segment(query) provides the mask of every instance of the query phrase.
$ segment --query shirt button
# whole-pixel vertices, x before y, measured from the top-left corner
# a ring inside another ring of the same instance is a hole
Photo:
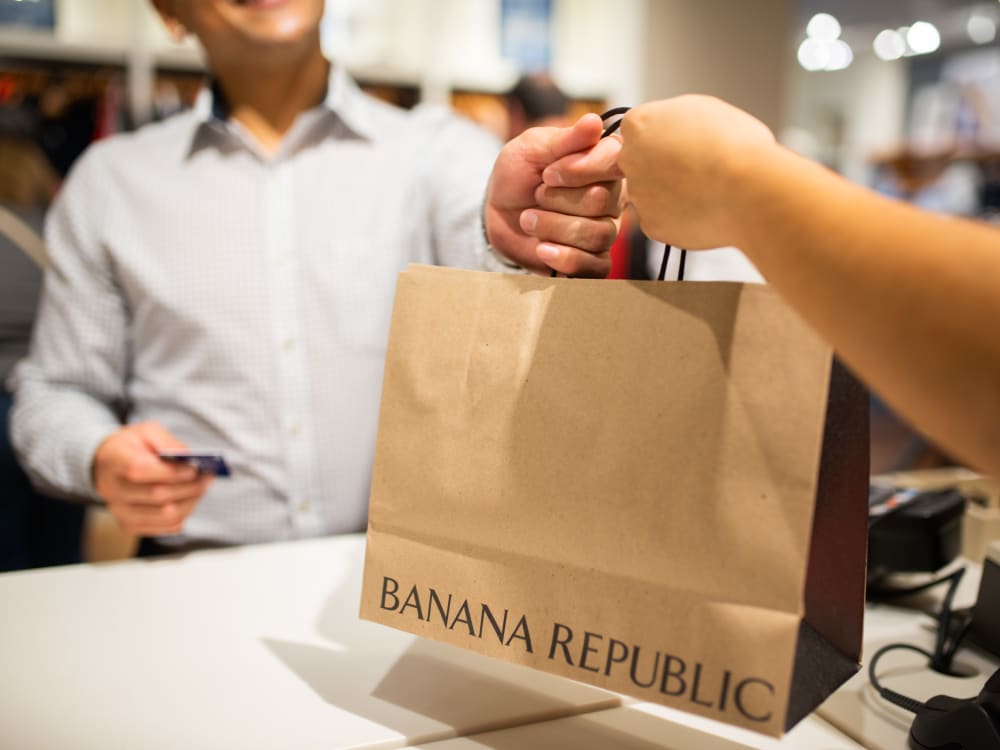
[[[303,514],[309,513],[311,509],[311,504],[308,499],[304,499],[299,503],[298,507],[298,511]]]
[[[296,340],[293,338],[286,338],[283,342],[283,349],[286,351],[291,351],[295,348],[296,344]]]
[[[294,436],[299,436],[301,433],[301,425],[298,423],[293,423],[288,427],[288,431],[289,435]]]

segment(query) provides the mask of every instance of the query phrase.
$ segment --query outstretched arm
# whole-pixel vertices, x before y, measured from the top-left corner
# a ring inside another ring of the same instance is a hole
[[[622,127],[624,143],[619,163],[644,230],[656,239],[690,249],[733,244],[743,250],[772,285],[890,405],[935,441],[981,470],[1000,475],[1000,333],[1000,231],[985,224],[932,214],[882,197],[780,147],[766,127],[742,111],[708,97],[683,97],[640,106],[627,115]]]

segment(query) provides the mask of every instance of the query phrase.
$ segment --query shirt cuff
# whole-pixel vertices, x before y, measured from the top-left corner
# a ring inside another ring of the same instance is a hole
[[[485,255],[483,259],[484,269],[493,271],[520,272],[526,272],[524,268],[518,264],[510,260],[490,244],[486,229],[485,210],[485,202],[481,208],[480,217],[480,228],[485,250]]]
[[[70,493],[87,499],[104,502],[98,494],[94,483],[93,464],[96,451],[105,440],[120,429],[121,425],[111,425],[101,424],[80,430],[75,435],[64,437],[64,465],[67,470],[69,487],[64,488]]]

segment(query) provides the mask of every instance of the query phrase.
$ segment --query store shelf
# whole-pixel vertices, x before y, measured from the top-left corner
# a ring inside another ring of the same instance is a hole
[[[86,43],[62,41],[54,33],[28,29],[0,27],[0,59],[33,60],[48,62],[89,65],[114,65],[125,66],[136,51],[126,45],[116,42],[101,43],[97,41]],[[191,47],[177,47],[168,49],[157,49],[150,53],[154,66],[168,69],[198,71],[204,69],[200,51]]]

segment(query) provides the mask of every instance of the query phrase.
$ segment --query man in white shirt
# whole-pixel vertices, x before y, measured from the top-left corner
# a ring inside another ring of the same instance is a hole
[[[613,179],[617,139],[600,140],[601,122],[592,114],[570,128],[532,130],[500,151],[492,137],[441,109],[396,110],[365,95],[322,55],[318,34],[324,0],[153,0],[174,35],[197,34],[215,82],[195,110],[95,145],[79,160],[54,207],[46,232],[51,256],[31,354],[20,369],[11,430],[22,461],[37,483],[62,494],[102,499],[127,531],[157,539],[165,547],[269,541],[361,530],[364,526],[386,338],[397,272],[410,261],[497,270],[510,266],[596,277],[605,274],[622,204],[621,183]],[[157,452],[186,449],[224,452],[234,476],[219,481],[158,459]],[[558,174],[555,188],[542,185],[542,172],[555,162]]]

